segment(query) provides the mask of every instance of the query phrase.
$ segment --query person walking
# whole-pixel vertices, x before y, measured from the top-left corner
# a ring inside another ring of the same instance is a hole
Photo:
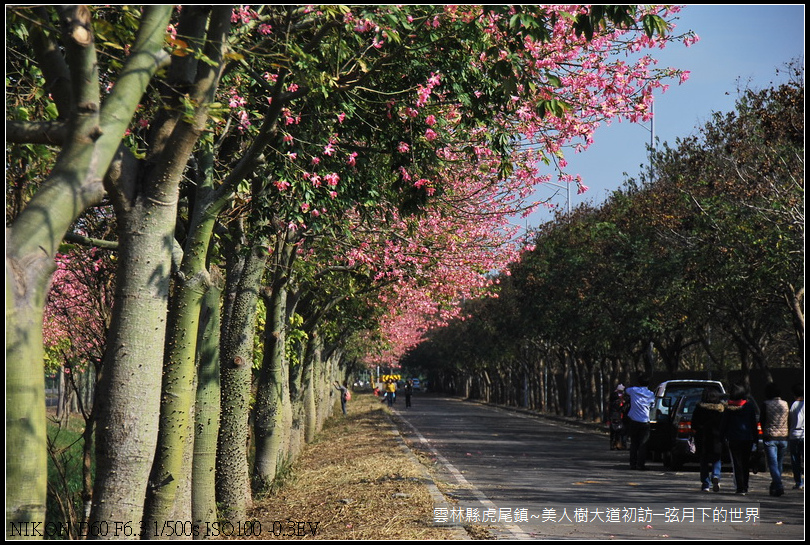
[[[627,446],[627,429],[626,420],[629,407],[629,403],[625,395],[625,388],[623,384],[619,384],[611,394],[609,402],[609,410],[608,421],[610,436],[610,450],[624,450]]]
[[[391,407],[394,402],[395,395],[396,391],[396,384],[394,380],[389,378],[386,382],[385,387],[386,397],[388,406]]]
[[[411,397],[413,393],[413,384],[411,380],[407,380],[404,391],[405,397],[406,408],[411,408]]]
[[[721,421],[721,434],[728,446],[736,487],[736,494],[748,495],[751,453],[756,444],[758,431],[759,411],[753,399],[748,399],[745,387],[740,384],[735,384],[731,389],[728,402]]]
[[[638,386],[628,387],[626,393],[630,399],[630,406],[628,414],[630,445],[630,470],[646,470],[646,449],[650,434],[650,411],[655,399],[654,393],[648,388],[649,380],[645,374],[641,374],[637,381]]]
[[[696,450],[699,456],[700,470],[701,490],[705,492],[713,491],[718,493],[720,489],[719,483],[721,475],[723,442],[721,435],[721,422],[725,407],[721,400],[720,392],[713,388],[705,388],[703,397],[694,410],[691,422],[691,427],[694,432]]]
[[[794,384],[793,389],[794,401],[790,407],[788,420],[789,422],[789,435],[788,442],[791,459],[791,464],[795,483],[793,488],[799,490],[804,490],[803,468],[804,450],[804,415],[803,384]]]
[[[788,420],[789,408],[787,402],[781,399],[781,393],[779,387],[773,381],[765,386],[766,398],[763,406],[762,415],[762,424],[764,444],[771,481],[769,495],[778,497],[784,495],[784,489],[782,481],[783,460],[788,448]]]
[[[338,381],[335,381],[335,387],[340,391],[340,395],[342,412],[345,416],[347,413],[347,402],[350,398],[347,382],[344,382],[342,386]]]

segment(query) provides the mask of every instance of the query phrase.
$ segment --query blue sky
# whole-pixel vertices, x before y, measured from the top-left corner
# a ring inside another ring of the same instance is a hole
[[[691,71],[690,79],[680,86],[674,82],[664,94],[656,93],[654,130],[657,141],[674,144],[676,139],[695,134],[696,128],[709,120],[712,112],[733,110],[739,84],[760,90],[779,80],[775,70],[795,58],[804,56],[805,5],[686,5],[678,16],[676,34],[692,29],[701,38],[698,43],[688,48],[680,44],[671,44],[663,50],[655,50],[652,55],[659,60],[659,67],[673,67]],[[579,173],[590,190],[579,196],[573,186],[571,192],[571,208],[585,201],[595,205],[602,203],[614,190],[621,188],[627,176],[638,177],[642,165],[648,164],[646,147],[650,141],[650,125],[637,125],[624,122],[601,126],[596,132],[593,145],[583,153],[567,155],[570,173]],[[550,186],[537,190],[536,199],[551,199],[564,211],[566,205],[566,191]],[[552,218],[552,213],[546,207],[541,207],[527,219],[515,220],[536,226]]]

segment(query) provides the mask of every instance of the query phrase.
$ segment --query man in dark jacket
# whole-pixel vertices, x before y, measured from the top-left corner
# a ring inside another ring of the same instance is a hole
[[[715,492],[720,492],[719,482],[721,474],[721,461],[723,442],[721,435],[721,423],[725,406],[721,401],[720,392],[713,388],[705,388],[702,401],[697,405],[692,416],[691,427],[695,434],[695,444],[700,462],[701,491],[707,492],[711,489]]]
[[[750,461],[752,449],[756,444],[758,433],[759,410],[753,399],[748,398],[745,387],[737,383],[732,388],[727,406],[724,412],[721,422],[721,433],[728,445],[736,486],[736,493],[747,496],[750,472]]]

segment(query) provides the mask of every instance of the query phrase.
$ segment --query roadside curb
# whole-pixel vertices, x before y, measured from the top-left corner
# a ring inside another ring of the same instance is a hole
[[[426,486],[433,501],[434,507],[442,507],[450,510],[451,504],[439,489],[427,468],[416,456],[407,444],[400,431],[395,419],[399,420],[401,418],[395,413],[387,411],[385,413],[391,426],[392,432],[401,449],[420,469],[422,483]],[[447,529],[456,540],[471,540],[470,536],[461,524],[457,523],[446,523],[448,524],[436,525]]]

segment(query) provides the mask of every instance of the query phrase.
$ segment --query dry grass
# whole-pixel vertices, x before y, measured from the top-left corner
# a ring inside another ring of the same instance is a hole
[[[401,448],[384,406],[372,394],[356,394],[348,405],[349,415],[338,414],[329,420],[315,442],[309,444],[292,466],[286,480],[276,493],[258,502],[249,517],[262,523],[261,538],[298,539],[418,540],[455,538],[450,530],[432,525],[433,501],[423,479],[423,467]],[[304,531],[294,530],[290,521],[318,522],[317,531],[312,535],[310,525],[303,524]]]

